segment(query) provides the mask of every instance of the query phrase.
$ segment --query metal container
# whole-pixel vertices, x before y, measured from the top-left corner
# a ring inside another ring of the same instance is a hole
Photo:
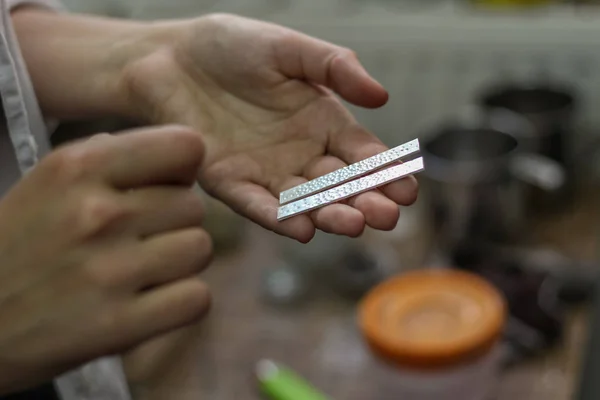
[[[424,186],[426,195],[433,210],[433,225],[437,236],[436,244],[443,251],[450,251],[465,240],[476,239],[497,242],[510,242],[517,239],[526,221],[527,209],[525,201],[526,188],[532,184],[549,191],[556,189],[562,184],[561,169],[553,160],[524,151],[514,136],[491,128],[457,125],[449,125],[424,141],[422,153],[426,165]]]
[[[575,190],[576,166],[574,127],[574,115],[576,107],[575,95],[571,89],[563,86],[546,84],[548,85],[502,85],[486,90],[480,98],[480,104],[486,113],[498,115],[498,111],[510,111],[522,117],[528,121],[533,130],[515,130],[511,132],[519,141],[521,146],[531,152],[539,154],[552,159],[559,163],[565,171],[566,181],[560,190],[550,194],[534,189],[530,195],[534,210],[561,208],[570,200]],[[504,131],[508,131],[505,122],[502,118],[496,120],[495,128]]]

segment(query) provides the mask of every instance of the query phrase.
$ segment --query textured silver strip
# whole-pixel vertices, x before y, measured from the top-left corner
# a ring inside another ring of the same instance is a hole
[[[423,159],[420,157],[416,159],[396,166],[394,166],[358,179],[294,202],[279,207],[277,219],[280,221],[342,200],[403,178],[411,174],[421,172],[424,168]]]
[[[418,138],[411,141],[366,159],[337,170],[287,190],[280,193],[280,205],[299,199],[330,188],[359,177],[384,167],[398,161],[402,158],[414,153],[418,152],[420,149]]]

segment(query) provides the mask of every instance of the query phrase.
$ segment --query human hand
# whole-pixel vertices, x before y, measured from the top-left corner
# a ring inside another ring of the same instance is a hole
[[[211,252],[210,238],[200,227],[202,220],[201,200],[189,188],[195,180],[204,152],[200,135],[186,128],[163,127],[130,132],[115,136],[103,135],[59,149],[47,157],[7,194],[0,204],[0,394],[33,385],[100,356],[121,353],[151,339],[197,322],[207,310],[209,301],[207,289],[196,275],[209,263]]]
[[[417,199],[417,181],[411,177],[334,205],[280,222],[276,218],[279,192],[385,150],[385,146],[372,134],[359,125],[332,92],[357,105],[372,108],[384,105],[387,100],[387,92],[367,74],[351,51],[276,25],[229,15],[211,15],[192,20],[156,24],[153,38],[163,39],[155,49],[128,66],[123,80],[131,103],[138,116],[156,123],[180,123],[197,128],[205,134],[206,154],[198,177],[203,188],[241,214],[275,232],[306,242],[312,238],[316,228],[327,232],[352,236],[360,235],[366,225],[383,230],[393,229],[400,215],[398,205],[409,205]]]
[[[205,340],[203,333],[206,321],[201,321],[195,324],[181,328],[146,342],[122,354],[122,363],[131,395],[134,400],[162,400],[166,399],[189,400],[197,399],[202,392],[205,382],[201,377],[205,372],[204,366],[206,361],[205,347],[202,346]]]

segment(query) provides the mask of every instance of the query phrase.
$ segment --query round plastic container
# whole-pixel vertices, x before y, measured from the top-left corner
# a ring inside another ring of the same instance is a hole
[[[374,288],[362,300],[359,310],[359,322],[362,333],[372,350],[397,369],[397,383],[393,387],[399,399],[422,400],[487,400],[494,391],[499,371],[498,343],[506,320],[505,302],[501,294],[490,284],[478,276],[455,270],[432,270],[413,271],[387,281]]]

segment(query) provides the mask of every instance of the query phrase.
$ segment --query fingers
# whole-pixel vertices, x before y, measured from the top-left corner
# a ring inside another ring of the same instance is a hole
[[[308,215],[316,228],[328,233],[343,235],[354,237],[358,236],[364,231],[365,221],[363,215],[358,211],[349,206],[340,203],[330,205],[301,216],[304,217]],[[283,191],[308,181],[307,178],[297,177],[289,177],[280,184],[272,189],[276,198],[282,190]],[[289,219],[293,220],[299,216]],[[286,223],[285,219],[282,223]]]
[[[360,211],[348,205],[339,203],[330,205],[315,211],[310,214],[313,222],[317,228],[325,232],[352,237],[358,237],[363,233],[365,226],[365,217]]]
[[[134,210],[130,219],[125,222],[129,231],[141,237],[145,237],[159,233],[187,228],[200,226],[203,220],[203,203],[201,197],[190,188],[178,186],[155,186],[142,188],[132,191],[124,192],[121,196],[129,209]]]
[[[328,151],[331,155],[338,157],[345,162],[349,164],[365,159],[388,149],[377,137],[358,125],[347,127],[347,128],[333,135],[330,139]],[[380,189],[386,196],[397,204],[407,206],[412,204],[416,201],[418,193],[418,183],[414,176],[410,176],[382,187]]]
[[[282,35],[275,47],[275,52],[280,72],[289,78],[293,79],[308,80],[320,85],[326,86],[333,90],[346,100],[356,105],[371,108],[379,107],[385,104],[389,98],[385,89],[367,73],[356,57],[355,53],[349,50],[289,29],[288,35]]]
[[[399,216],[399,208],[397,204],[375,189],[349,199],[348,205],[338,204],[327,206],[314,212],[312,216],[316,226],[324,231],[351,236],[358,236],[364,228],[365,223],[374,229],[385,230],[391,230],[396,226]],[[305,169],[305,175],[309,180],[347,166],[344,162],[335,157],[326,156],[317,160]]]
[[[141,295],[130,304],[125,312],[123,331],[128,334],[130,344],[135,345],[162,334],[194,323],[204,317],[210,308],[210,295],[207,287],[199,278],[188,278],[149,290]]]
[[[192,277],[203,271],[208,265],[212,258],[212,241],[207,232],[200,228],[189,228],[154,236],[141,241],[122,242],[120,248],[105,251],[97,260],[91,260],[86,270],[94,281],[99,287],[114,291],[129,293],[136,293],[140,290]]]
[[[212,241],[207,232],[198,227],[155,236],[144,241],[137,246],[138,267],[131,270],[131,282],[139,289],[160,285],[180,279],[188,278],[203,271],[208,265],[212,258]]]
[[[204,153],[204,145],[200,134],[188,128],[175,126],[162,126],[164,127],[139,129],[123,132],[118,135],[103,135],[96,139],[80,144],[84,149],[89,163],[96,162],[96,168],[100,173],[100,177],[115,187],[122,189],[158,184],[180,184],[191,185],[195,180],[197,172],[201,165]]]
[[[301,216],[308,215],[316,228],[325,232],[353,237],[360,236],[364,230],[365,222],[364,216],[360,212],[345,204],[337,203],[322,208]],[[281,192],[306,182],[313,178],[293,177],[289,177],[285,180],[277,187],[272,188],[276,196]],[[294,217],[289,220],[293,220],[299,217]]]
[[[256,223],[265,228],[277,233],[297,240],[304,243],[309,242],[313,237],[315,233],[315,227],[308,215],[301,215],[281,222],[277,221],[277,210],[279,206],[279,201],[273,194],[263,187],[247,181],[238,181],[236,182],[223,182],[213,188],[215,195],[225,202],[237,212],[247,217]]]

